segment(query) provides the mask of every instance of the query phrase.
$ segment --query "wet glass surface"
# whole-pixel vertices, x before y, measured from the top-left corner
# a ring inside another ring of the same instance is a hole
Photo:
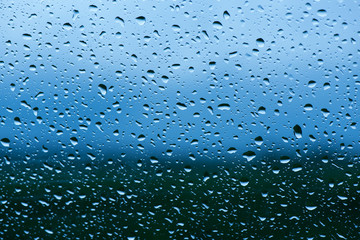
[[[5,2],[0,7],[0,48],[1,52],[0,63],[0,238],[12,239],[231,239],[360,239],[359,164],[359,105],[358,101],[360,41],[359,6],[358,1],[265,1],[261,2],[237,1],[67,1]]]

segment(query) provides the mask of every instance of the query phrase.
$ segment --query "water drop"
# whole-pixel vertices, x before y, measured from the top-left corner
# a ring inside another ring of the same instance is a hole
[[[259,136],[255,138],[255,144],[259,146],[261,146],[263,143],[263,138],[260,136]]]
[[[307,104],[304,106],[304,110],[309,111],[313,110],[313,106],[311,104]]]
[[[293,131],[296,138],[298,139],[302,138],[302,130],[300,126],[299,125],[295,125],[293,128]]]
[[[146,139],[145,135],[141,134],[140,134],[137,139],[139,140],[137,141],[144,141]]]
[[[262,106],[260,108],[259,106],[258,113],[264,115],[262,114],[266,114],[266,108]]]
[[[322,108],[321,111],[324,117],[328,117],[330,113],[328,109],[324,108]]]
[[[144,25],[146,22],[146,18],[144,16],[140,16],[136,18],[137,23],[140,25]]]
[[[308,87],[310,88],[314,88],[316,85],[316,81],[315,81],[312,80],[308,82]]]
[[[241,186],[247,186],[249,183],[249,179],[245,178],[241,178],[240,181]]]
[[[121,26],[124,27],[125,25],[125,23],[123,19],[119,17],[116,17],[115,20],[118,24],[119,22]]]
[[[185,172],[191,172],[191,170],[192,170],[190,165],[186,165],[184,168]]]
[[[306,206],[306,209],[310,211],[312,211],[316,209],[318,207],[316,206]]]
[[[341,200],[343,201],[348,199],[348,198],[344,196],[338,195],[337,197]]]
[[[231,147],[226,151],[230,154],[233,154],[237,152],[237,149],[233,147]]]
[[[181,29],[179,25],[172,25],[172,29],[176,32],[180,32]]]
[[[69,23],[65,23],[64,25],[63,23],[63,28],[66,30],[71,30],[72,29],[72,25]]]
[[[321,17],[326,17],[327,15],[327,11],[324,9],[320,9],[317,11],[317,15]]]
[[[219,104],[218,107],[219,110],[230,110],[230,105],[226,103],[221,103],[223,104]]]
[[[256,38],[256,42],[258,46],[259,47],[264,47],[265,44],[263,43],[265,43],[263,39],[262,38],[258,38],[257,40]]]
[[[90,12],[91,11],[97,11],[98,9],[99,8],[95,5],[89,5]]]
[[[181,110],[186,110],[187,108],[188,107],[184,104],[179,102],[175,104],[177,105],[176,106]]]
[[[221,22],[217,21],[216,21],[214,22],[213,23],[213,27],[217,29],[222,29],[223,26],[222,26]]]
[[[289,163],[290,161],[290,157],[286,156],[281,156],[280,159],[280,163],[285,164]]]
[[[71,136],[70,141],[73,146],[76,146],[78,143],[78,141],[76,137],[72,137]]]
[[[107,87],[103,84],[99,84],[98,87],[102,96],[105,96],[107,92]]]
[[[10,147],[10,140],[7,138],[2,138],[1,140],[1,144],[5,147]]]
[[[18,126],[21,125],[21,121],[19,117],[15,117],[14,120],[14,124]]]
[[[33,37],[29,34],[25,33],[24,35],[23,33],[23,39],[27,40],[31,40],[32,38]]]
[[[230,15],[228,11],[224,11],[223,16],[224,19],[227,20],[230,18]]]
[[[242,156],[248,160],[246,161],[250,161],[253,160],[256,156],[255,152],[251,151],[248,151],[244,153],[243,154]]]

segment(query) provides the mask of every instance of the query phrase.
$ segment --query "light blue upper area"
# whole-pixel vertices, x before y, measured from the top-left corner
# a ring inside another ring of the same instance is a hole
[[[60,151],[75,155],[85,152],[94,155],[109,152],[115,153],[182,154],[205,155],[212,158],[251,151],[300,151],[328,149],[359,151],[359,82],[360,30],[359,17],[360,7],[358,1],[138,1],[66,1],[17,1],[2,3],[0,7],[0,100],[0,139],[9,139],[9,146],[0,145],[0,155],[4,156],[10,151],[28,154],[44,151]],[[295,135],[293,128],[298,124],[302,134]]]

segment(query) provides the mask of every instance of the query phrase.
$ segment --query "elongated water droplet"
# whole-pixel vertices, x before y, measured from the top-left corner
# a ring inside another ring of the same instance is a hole
[[[179,102],[175,105],[181,110],[186,110],[187,108],[188,107],[184,104]]]
[[[300,126],[299,125],[295,125],[293,128],[294,134],[297,139],[303,138],[302,137],[302,130]]]

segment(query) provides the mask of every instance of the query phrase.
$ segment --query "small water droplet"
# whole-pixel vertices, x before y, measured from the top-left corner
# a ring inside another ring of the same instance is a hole
[[[144,16],[140,16],[136,18],[137,23],[140,25],[144,25],[146,22],[146,18]]]
[[[223,16],[224,19],[227,20],[230,18],[230,15],[228,11],[224,11]]]
[[[248,152],[243,153],[243,157],[247,159],[247,161],[249,161],[253,160],[256,156],[255,152],[251,151],[246,151]]]
[[[192,170],[190,165],[186,165],[184,168],[185,172],[191,172],[191,170]]]
[[[78,143],[78,141],[76,137],[72,137],[71,136],[70,141],[73,146],[76,146]]]
[[[99,8],[95,5],[89,5],[90,12],[91,11],[97,11],[98,9]]]
[[[249,179],[245,178],[241,178],[240,181],[241,186],[247,186],[249,183]]]
[[[347,197],[338,195],[337,197],[341,200],[343,201],[349,199]]]
[[[317,15],[321,17],[326,17],[327,15],[327,11],[324,9],[320,9],[317,11]]]
[[[263,143],[263,138],[260,136],[259,136],[255,138],[255,144],[259,146],[261,146]]]
[[[313,106],[311,104],[307,104],[304,106],[304,110],[309,111],[313,110]]]
[[[230,154],[233,154],[237,152],[237,149],[233,147],[231,147],[226,151]]]
[[[137,141],[144,141],[146,139],[145,135],[141,134],[140,134],[137,139],[139,140]]]
[[[308,83],[308,87],[310,88],[314,88],[316,85],[316,81],[310,80]]]
[[[256,38],[256,42],[258,46],[259,47],[264,47],[265,43],[265,42],[262,38],[258,38],[257,40]]]
[[[281,156],[280,159],[280,163],[285,164],[289,163],[290,161],[290,157],[286,156]]]
[[[322,108],[321,111],[324,116],[324,117],[328,117],[330,113],[328,109],[324,108]]]
[[[179,25],[172,25],[172,29],[176,32],[180,32],[181,29]]]
[[[107,87],[103,84],[99,84],[98,87],[100,91],[101,95],[105,96],[107,92]]]
[[[214,21],[213,23],[213,27],[217,29],[222,29],[223,26],[222,26],[221,22],[217,21]]]
[[[32,38],[33,37],[29,34],[25,33],[24,35],[23,33],[23,39],[27,40],[31,40]]]
[[[72,25],[69,23],[64,23],[63,26],[64,29],[67,30],[71,30],[72,29]]]
[[[316,206],[306,206],[306,209],[310,211],[312,211],[316,209],[318,207]]]

